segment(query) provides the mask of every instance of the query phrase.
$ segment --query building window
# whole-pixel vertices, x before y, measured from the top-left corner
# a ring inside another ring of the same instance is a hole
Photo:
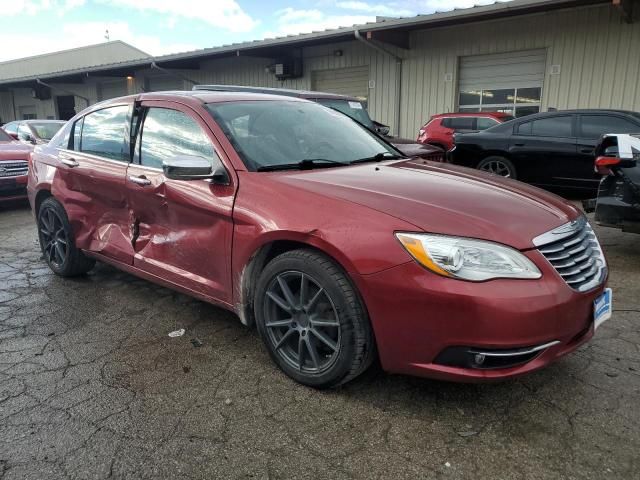
[[[459,112],[503,112],[518,117],[529,115],[540,111],[541,94],[541,87],[536,87],[532,88],[494,89],[484,89],[466,90],[460,91],[459,98]]]

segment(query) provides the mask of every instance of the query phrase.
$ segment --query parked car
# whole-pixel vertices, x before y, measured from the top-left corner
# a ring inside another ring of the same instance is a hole
[[[28,169],[28,161],[32,148],[22,144],[14,140],[6,133],[0,129],[0,203],[8,201],[22,199],[26,198],[27,173]]]
[[[372,120],[360,98],[343,95],[323,92],[289,89],[244,86],[228,85],[195,85],[193,91],[223,91],[271,94],[307,99],[344,113],[368,128],[377,132],[407,156],[414,156],[433,161],[443,162],[444,158],[444,152],[442,148],[435,146],[425,145],[410,139],[390,136],[388,126]]]
[[[457,167],[401,157],[395,148],[348,116],[303,99],[254,93],[197,91],[140,94],[99,103],[78,114],[46,145],[35,147],[29,178],[29,198],[37,220],[39,238],[45,261],[56,274],[66,277],[87,273],[98,259],[130,273],[236,312],[245,325],[255,325],[272,359],[289,376],[308,386],[329,387],[347,382],[366,370],[377,355],[386,371],[450,380],[485,382],[535,371],[579,347],[593,336],[594,330],[611,313],[611,292],[605,288],[608,267],[597,239],[580,209],[556,196],[515,181]]]
[[[48,143],[58,131],[67,122],[59,120],[25,120],[19,121],[9,122],[2,127],[11,137],[22,142],[33,144],[37,144]]]
[[[569,110],[535,114],[495,126],[482,132],[455,135],[455,146],[449,154],[450,163],[475,168],[540,186],[573,189],[595,192],[601,177],[594,172],[595,148],[604,133],[640,133],[640,113],[617,110]]]
[[[595,218],[598,223],[605,226],[617,228],[634,233],[640,233],[640,135],[606,135],[596,150],[595,168],[597,172],[603,176],[595,205]]]
[[[500,112],[481,112],[479,113],[455,113],[439,114],[431,116],[430,120],[419,130],[417,141],[422,144],[428,144],[436,146],[446,151],[452,150],[454,144],[453,137],[455,133],[462,133],[485,130],[504,122],[514,119],[512,115]]]

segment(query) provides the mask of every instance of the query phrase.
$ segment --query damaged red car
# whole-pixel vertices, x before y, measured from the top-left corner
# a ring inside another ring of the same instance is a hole
[[[366,370],[377,356],[386,371],[457,381],[479,381],[506,378],[537,370],[582,345],[611,314],[611,291],[605,288],[608,267],[596,236],[580,211],[560,198],[524,184],[464,168],[405,157],[396,148],[345,115],[307,100],[250,93],[198,91],[142,94],[99,103],[75,116],[47,145],[37,147],[32,157],[28,188],[44,258],[55,273],[67,277],[86,273],[99,261],[236,312],[245,325],[255,325],[272,359],[287,375],[304,384],[320,388],[343,384]]]

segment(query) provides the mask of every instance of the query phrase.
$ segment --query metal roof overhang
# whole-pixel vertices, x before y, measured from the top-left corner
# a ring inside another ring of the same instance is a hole
[[[354,40],[355,30],[368,37],[407,48],[408,44],[401,36],[410,31],[511,17],[554,10],[599,4],[613,4],[612,0],[514,0],[507,3],[499,3],[406,18],[394,19],[310,33],[247,42],[141,59],[118,63],[101,65],[74,70],[49,73],[27,77],[7,79],[0,79],[0,88],[7,87],[32,86],[36,79],[57,83],[72,82],[90,76],[122,76],[133,75],[134,70],[148,68],[154,63],[165,68],[179,68],[183,69],[198,68],[201,61],[224,57],[241,56],[257,56],[269,58],[276,58],[291,54],[292,50],[310,46]]]

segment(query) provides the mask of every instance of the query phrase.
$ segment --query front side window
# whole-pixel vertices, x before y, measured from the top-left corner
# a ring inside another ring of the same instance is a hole
[[[129,161],[129,154],[125,140],[126,136],[129,107],[125,105],[106,108],[92,112],[85,116],[80,136],[80,145],[75,145],[75,136],[77,132],[74,132],[74,149],[87,153],[101,156],[109,159],[121,161]],[[76,130],[79,124],[76,123]]]
[[[306,161],[318,161],[348,163],[352,161],[365,159],[378,155],[397,155],[398,153],[367,129],[344,114],[322,106],[316,103],[284,100],[262,101],[223,102],[207,104],[207,108],[250,170],[281,165],[296,164]]]
[[[594,139],[599,138],[603,135],[608,134],[640,133],[640,127],[629,121],[620,117],[608,115],[581,115],[581,137]]]
[[[163,160],[178,156],[194,156],[203,158],[211,161],[217,157],[210,139],[195,120],[182,112],[169,109],[152,107],[147,111],[142,129],[139,154],[141,165],[157,168],[162,168]]]

